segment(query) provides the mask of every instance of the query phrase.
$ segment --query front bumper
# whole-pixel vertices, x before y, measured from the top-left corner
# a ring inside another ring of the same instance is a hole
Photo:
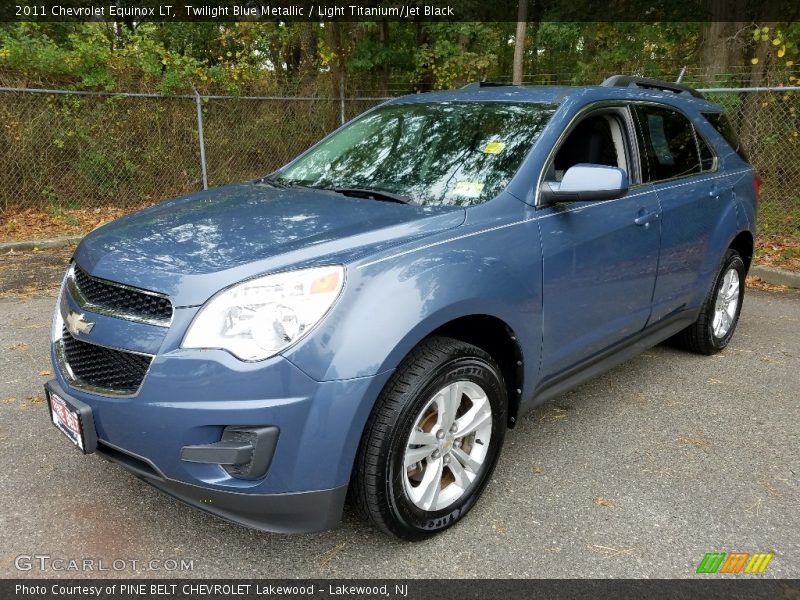
[[[90,406],[97,437],[97,453],[164,492],[192,506],[245,526],[277,532],[307,532],[330,528],[338,524],[355,455],[369,411],[390,373],[347,380],[316,382],[280,355],[261,363],[244,363],[222,351],[173,350],[156,356],[139,392],[131,397],[102,396],[69,386],[54,359],[56,378],[47,384],[58,394]],[[221,465],[190,462],[180,458],[183,447],[218,443],[226,426],[277,427],[280,432],[266,476],[253,481],[234,477]]]
[[[332,528],[339,524],[348,486],[344,485],[328,490],[275,494],[260,494],[231,492],[192,485],[169,479],[157,473],[153,466],[107,443],[99,443],[97,453],[107,460],[121,466],[148,484],[188,505],[240,525],[261,530],[279,533],[303,533],[320,531]]]

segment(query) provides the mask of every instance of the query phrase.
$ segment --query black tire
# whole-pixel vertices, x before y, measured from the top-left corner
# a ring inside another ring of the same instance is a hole
[[[702,307],[697,321],[676,336],[676,341],[683,347],[691,351],[706,355],[712,355],[724,349],[729,343],[735,331],[743,304],[745,288],[746,267],[739,253],[734,250],[729,249],[720,269],[715,278],[714,283]],[[730,326],[723,336],[717,337],[714,332],[713,323],[717,298],[722,287],[725,275],[731,268],[735,269],[739,277],[739,287],[738,304]]]
[[[502,446],[507,425],[507,394],[500,369],[489,355],[475,346],[446,337],[432,337],[425,340],[405,358],[381,393],[366,425],[357,455],[350,490],[350,500],[359,514],[383,531],[407,540],[423,540],[455,524],[472,508],[489,480]],[[491,434],[485,459],[474,480],[453,504],[438,511],[425,511],[413,503],[406,493],[403,482],[405,475],[404,457],[409,437],[418,417],[436,392],[457,381],[468,381],[479,385],[488,397],[492,415]]]

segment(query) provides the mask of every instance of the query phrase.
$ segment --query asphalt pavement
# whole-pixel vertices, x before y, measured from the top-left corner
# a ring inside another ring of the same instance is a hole
[[[319,534],[288,536],[246,530],[180,504],[98,457],[81,455],[49,422],[41,384],[51,376],[47,349],[53,293],[31,288],[22,299],[5,289],[0,303],[0,577],[82,576],[155,577],[478,577],[697,577],[694,571],[706,552],[771,552],[775,555],[762,577],[800,577],[800,521],[798,496],[800,407],[800,293],[748,290],[738,330],[729,348],[713,358],[693,355],[663,344],[525,416],[509,435],[494,477],[476,508],[457,526],[425,543],[399,542],[375,531],[348,512],[340,528]],[[191,561],[192,570],[170,571],[179,560]]]

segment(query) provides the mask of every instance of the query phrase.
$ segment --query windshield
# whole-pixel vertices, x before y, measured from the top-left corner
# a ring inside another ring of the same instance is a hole
[[[418,204],[468,206],[490,199],[505,187],[555,110],[554,106],[528,103],[470,102],[387,105],[365,115],[320,144],[281,172],[274,180],[288,184],[333,189],[355,188],[376,190],[401,195]]]

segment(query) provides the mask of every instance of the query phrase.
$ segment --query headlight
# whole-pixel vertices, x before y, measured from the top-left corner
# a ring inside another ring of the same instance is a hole
[[[67,280],[74,268],[74,264],[70,264],[62,280],[56,300],[56,304],[51,327],[51,341],[55,342],[61,338],[63,334],[64,322],[61,312],[61,304],[63,295]]]
[[[300,339],[323,318],[338,296],[344,282],[344,270],[342,266],[328,266],[274,274],[246,281],[233,286],[212,297],[201,309],[190,326],[181,346],[185,348],[224,349],[244,361],[255,361],[269,358]]]

